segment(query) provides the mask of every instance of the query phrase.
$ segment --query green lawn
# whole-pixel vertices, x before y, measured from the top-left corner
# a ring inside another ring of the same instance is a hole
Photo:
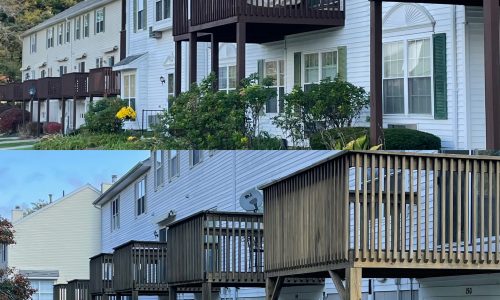
[[[14,142],[10,143],[4,143],[0,144],[0,149],[11,148],[13,147],[26,146],[34,145],[36,143],[34,142]]]

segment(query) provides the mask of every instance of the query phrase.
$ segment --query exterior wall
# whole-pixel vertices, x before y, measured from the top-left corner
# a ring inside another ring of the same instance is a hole
[[[422,280],[419,280],[420,288],[419,300],[426,300],[431,299],[435,300],[456,299],[460,300],[467,299],[489,300],[498,299],[500,296],[500,276],[497,274],[484,274],[484,275],[445,277]]]
[[[13,223],[16,234],[16,244],[9,247],[9,266],[22,270],[40,270],[59,271],[58,283],[64,283],[69,280],[88,278],[89,270],[88,259],[99,252],[101,247],[99,234],[101,230],[100,211],[91,204],[99,196],[99,192],[90,186],[85,186],[41,210],[21,219]]]

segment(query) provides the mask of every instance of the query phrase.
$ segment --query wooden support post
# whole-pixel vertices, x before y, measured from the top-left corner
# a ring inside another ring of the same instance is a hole
[[[370,29],[371,33],[370,40],[370,143],[373,145],[377,145],[382,143],[383,114],[382,111],[382,51],[382,0],[373,0],[370,2],[371,8],[371,24]]]
[[[500,40],[499,36],[500,32],[499,25],[500,10],[498,1],[490,0],[483,0],[484,22],[484,46],[485,68],[485,94],[486,128],[486,145],[487,149],[500,149],[500,126],[496,121],[500,113],[500,89],[499,85],[500,79]]]
[[[211,39],[211,71],[214,75],[215,79],[214,85],[213,87],[216,92],[219,88],[219,43],[215,34],[212,34]]]
[[[191,85],[197,82],[197,34],[196,32],[192,32],[191,34],[190,32],[189,43],[189,84]]]
[[[34,104],[33,97],[30,101],[30,114],[31,116],[30,121],[33,122],[34,122]]]
[[[73,130],[76,130],[76,123],[77,119],[76,115],[77,111],[77,106],[76,108],[77,104],[76,97],[74,97],[73,100],[73,108],[72,106],[73,112]]]
[[[105,294],[102,296],[102,300],[109,300],[110,296],[109,298],[109,295]]]
[[[279,298],[285,277],[268,277],[270,278],[266,278],[266,300],[276,300]]]
[[[202,288],[202,300],[212,300],[212,284],[210,283],[203,283]]]
[[[46,123],[49,123],[50,121],[50,99],[47,99],[46,102]]]
[[[37,109],[38,107],[37,116],[37,132],[36,136],[38,137],[40,136],[40,132],[41,114],[41,103],[40,99],[37,99]]]
[[[116,294],[115,299],[117,300],[121,300],[122,296],[120,294]]]
[[[238,86],[240,86],[242,81],[245,77],[245,67],[246,45],[246,23],[242,22],[238,22],[236,31],[237,31],[237,82]]]
[[[25,125],[26,113],[26,101],[23,101],[22,104],[22,124]]]
[[[174,87],[175,92],[175,96],[178,96],[181,92],[181,82],[182,74],[181,76],[182,64],[182,42],[180,41],[176,41],[175,44],[175,70],[174,79],[175,89]]]
[[[346,293],[345,288],[343,284],[342,280],[339,275],[335,272],[333,271],[329,271],[330,276],[335,286],[340,297],[340,299],[345,299]]]
[[[361,287],[362,283],[362,269],[360,268],[355,268],[351,267],[346,269],[346,295],[345,299],[348,300],[361,300],[362,298],[362,291]]]
[[[132,291],[131,298],[131,300],[137,300],[139,299],[139,295],[138,291]]]
[[[177,288],[175,287],[169,287],[169,300],[177,300]]]
[[[66,105],[66,101],[63,97],[62,100],[62,110],[61,125],[62,129],[61,129],[63,136],[65,133],[65,121]]]

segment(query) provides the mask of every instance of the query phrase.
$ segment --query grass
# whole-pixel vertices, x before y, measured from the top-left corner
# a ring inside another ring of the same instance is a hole
[[[0,144],[0,149],[9,148],[17,147],[22,146],[29,146],[34,144],[34,142],[14,142],[10,143],[4,143]]]

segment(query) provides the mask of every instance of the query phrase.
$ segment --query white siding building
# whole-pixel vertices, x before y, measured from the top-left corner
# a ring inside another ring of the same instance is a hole
[[[99,209],[93,206],[92,202],[100,196],[100,191],[89,185],[85,185],[51,204],[23,218],[18,209],[13,211],[13,220],[16,244],[9,246],[8,266],[16,269],[30,280],[34,288],[38,290],[34,299],[47,300],[52,299],[53,283],[64,283],[75,278],[82,279],[89,278],[89,268],[88,259],[101,249],[100,239],[101,223]]]

